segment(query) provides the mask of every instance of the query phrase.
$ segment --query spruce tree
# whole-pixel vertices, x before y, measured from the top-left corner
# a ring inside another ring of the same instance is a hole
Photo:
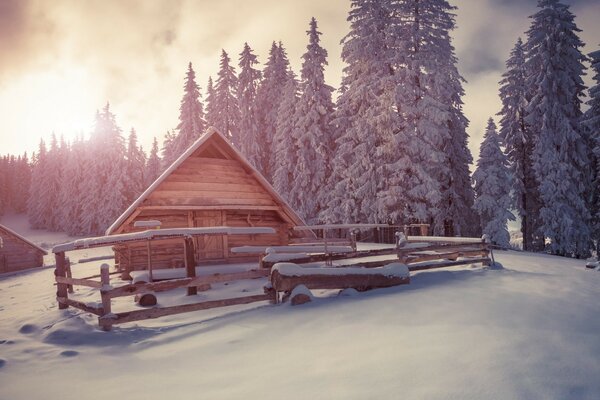
[[[238,82],[234,67],[230,63],[230,58],[226,52],[222,50],[220,62],[220,67],[217,80],[214,89],[214,104],[212,104],[215,113],[212,117],[212,123],[217,130],[230,139],[233,144],[239,148],[240,141],[239,134],[240,113],[237,95]]]
[[[507,158],[500,147],[500,141],[494,121],[490,117],[481,147],[476,169],[473,174],[474,188],[476,195],[474,207],[479,216],[482,232],[488,236],[493,244],[503,247],[509,247],[510,236],[507,227],[507,221],[516,219],[509,210],[511,203],[510,195],[511,181]]]
[[[330,196],[327,200],[327,207],[320,215],[324,221],[333,223],[348,222],[381,222],[380,208],[377,196],[386,189],[384,165],[381,155],[385,146],[390,144],[394,129],[398,124],[398,115],[395,109],[393,68],[391,63],[388,39],[385,31],[391,22],[390,11],[387,7],[387,3],[380,1],[354,0],[348,19],[351,24],[351,30],[343,40],[342,60],[346,63],[342,85],[344,89],[338,98],[332,121],[335,153],[332,163],[332,173],[328,182]],[[397,198],[387,191],[390,200],[384,199],[396,211]]]
[[[519,38],[511,52],[506,64],[507,69],[500,83],[500,96],[502,103],[502,110],[497,114],[501,116],[499,134],[505,146],[511,172],[513,177],[512,182],[512,206],[521,219],[521,231],[523,239],[523,249],[527,251],[540,251],[543,247],[543,238],[540,234],[539,223],[540,223],[539,212],[540,205],[539,186],[534,173],[532,160],[534,144],[536,140],[533,130],[525,123],[526,108],[531,97],[526,85],[527,71],[525,65],[526,56],[523,41]]]
[[[176,139],[177,135],[174,130],[166,132],[164,136],[163,145],[161,151],[162,155],[161,164],[161,170],[167,169],[178,156],[175,151],[175,147],[176,147],[174,143]]]
[[[87,144],[80,136],[73,141],[69,155],[64,165],[60,188],[60,207],[61,229],[72,236],[85,234],[83,227],[83,212],[86,195],[84,191],[86,181],[94,178],[86,176],[87,166],[94,154],[88,151]]]
[[[542,204],[540,212],[542,234],[549,240],[548,248],[552,254],[585,257],[590,253],[590,216],[584,200],[585,169],[589,167],[589,159],[580,125],[581,112],[580,108],[584,89],[582,78],[585,57],[580,50],[583,44],[577,35],[578,30],[569,7],[556,0],[541,0],[537,3],[540,10],[532,16],[533,21],[528,33],[526,66],[530,73],[527,78],[527,86],[535,91],[527,107],[526,123],[535,131],[536,140],[533,155],[533,167],[538,181]]]
[[[595,243],[595,247],[597,256],[600,260],[600,50],[588,54],[591,61],[591,67],[594,74],[593,78],[596,84],[589,89],[589,99],[587,102],[589,108],[585,113],[582,120],[583,127],[586,131],[589,147],[592,151],[591,158],[589,184],[587,192],[587,197],[592,220],[591,225],[592,239]]]
[[[108,104],[96,116],[95,127],[90,139],[90,145],[93,150],[93,154],[86,166],[86,172],[87,179],[83,188],[84,194],[82,226],[85,234],[103,234],[106,229],[125,209],[129,204],[126,197],[127,183],[126,171],[125,146],[121,131]]]
[[[215,127],[216,125],[218,111],[216,107],[216,95],[213,83],[212,77],[209,77],[207,85],[206,104],[206,116],[207,126]]]
[[[144,176],[144,190],[150,186],[159,176],[161,173],[161,160],[158,153],[158,143],[156,137],[154,137],[152,146],[150,154],[147,161]]]
[[[239,64],[240,70],[237,92],[238,96],[238,106],[240,114],[239,127],[239,146],[246,159],[254,166],[259,168],[262,164],[263,148],[264,144],[260,140],[261,138],[259,128],[258,114],[256,97],[258,85],[261,78],[261,72],[254,67],[258,62],[256,56],[246,42],[243,50],[240,54]]]
[[[263,70],[263,78],[257,90],[257,97],[259,124],[261,135],[260,142],[263,143],[263,164],[259,169],[265,178],[272,182],[275,168],[274,167],[275,160],[272,156],[274,150],[273,141],[275,135],[277,119],[277,113],[276,111],[281,103],[281,98],[286,84],[289,78],[289,61],[285,50],[281,42],[277,44],[273,41],[269,54],[268,60]]]
[[[138,145],[136,130],[132,128],[129,136],[126,151],[126,169],[127,181],[126,192],[125,192],[127,203],[132,203],[142,193],[145,188],[145,180],[146,156],[141,146]]]
[[[41,229],[45,227],[44,214],[44,209],[45,195],[43,191],[43,185],[44,177],[47,161],[47,152],[45,142],[40,140],[38,151],[34,156],[32,161],[33,165],[32,172],[32,179],[29,197],[27,202],[28,216],[30,226],[34,229]]]
[[[46,156],[46,160],[41,183],[41,191],[43,194],[43,199],[41,199],[41,206],[43,214],[42,221],[42,227],[52,231],[57,231],[61,230],[62,222],[60,216],[60,205],[59,200],[61,176],[66,154],[68,154],[68,146],[62,139],[60,146],[54,134],[52,134],[51,144]]]
[[[206,128],[206,123],[204,119],[204,113],[203,106],[201,102],[199,87],[196,83],[195,78],[195,73],[190,62],[187,70],[184,86],[184,94],[181,101],[180,110],[179,123],[177,127],[177,134],[166,146],[172,147],[165,152],[164,161],[167,166],[177,159],[189,146],[203,134]]]
[[[330,120],[334,105],[331,99],[333,88],[325,83],[324,76],[324,68],[327,63],[327,51],[320,46],[316,19],[312,18],[310,22],[310,28],[307,32],[309,39],[307,51],[303,56],[300,87],[302,92],[296,107],[296,121],[293,137],[296,149],[295,166],[297,172],[289,194],[290,205],[309,223],[316,222],[323,206],[322,194],[330,173],[330,169],[332,141],[331,124]]]
[[[295,177],[296,172],[297,154],[296,144],[293,135],[296,128],[298,93],[298,82],[290,71],[290,78],[284,89],[281,103],[277,110],[277,119],[275,136],[273,140],[274,152],[272,156],[275,157],[273,181],[273,186],[277,192],[288,202],[290,202],[290,193]]]

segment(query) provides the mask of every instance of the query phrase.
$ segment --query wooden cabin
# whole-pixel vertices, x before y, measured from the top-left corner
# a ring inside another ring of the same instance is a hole
[[[160,221],[162,228],[227,226],[232,227],[271,227],[277,230],[275,234],[220,236],[209,236],[194,238],[195,260],[198,264],[209,262],[236,262],[256,260],[256,255],[232,253],[231,248],[247,245],[262,246],[287,245],[291,237],[308,233],[293,232],[292,227],[305,224],[265,179],[223,135],[214,128],[209,128],[205,134],[201,137],[158,178],[107,230],[106,235],[134,232],[147,229],[147,227],[134,227],[135,222],[154,220]],[[147,268],[150,253],[153,268],[183,267],[184,263],[184,247],[181,239],[151,243],[151,249],[146,243],[114,246],[116,264],[122,272]]]
[[[47,254],[45,250],[31,242],[22,236],[3,225],[0,225],[0,273],[18,271],[30,268],[39,267],[43,266],[43,256]]]

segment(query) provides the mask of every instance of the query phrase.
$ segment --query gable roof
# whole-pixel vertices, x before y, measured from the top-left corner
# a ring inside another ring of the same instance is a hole
[[[295,225],[305,225],[305,223],[267,181],[246,159],[236,148],[232,146],[228,139],[214,127],[209,127],[205,133],[197,140],[154,181],[127,209],[106,231],[106,235],[109,235],[116,231],[127,219],[158,187],[162,183],[190,157],[200,149],[204,149],[210,152],[210,143],[217,141],[219,145],[225,145],[228,152],[234,159],[240,163],[242,167],[252,175],[281,209],[281,217]]]
[[[10,235],[14,237],[28,245],[35,248],[40,251],[45,255],[48,255],[47,251],[19,234],[7,227],[1,224],[0,225],[0,229],[5,231]]]

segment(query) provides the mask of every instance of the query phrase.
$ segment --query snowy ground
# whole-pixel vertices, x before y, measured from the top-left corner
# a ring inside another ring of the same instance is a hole
[[[52,269],[48,268],[0,277],[0,400],[125,398],[132,399],[196,398],[217,399],[529,399],[600,399],[600,272],[585,269],[583,261],[513,252],[494,252],[504,270],[468,266],[413,274],[410,285],[339,297],[332,295],[298,307],[262,303],[186,314],[116,327],[108,334],[97,329],[97,319],[73,309],[59,311],[55,305]],[[74,275],[96,274],[102,260],[74,265]],[[106,248],[72,255],[73,260],[107,254]],[[228,291],[241,291],[255,283],[242,284]],[[92,294],[80,291],[77,296],[86,297]],[[183,297],[183,293],[174,293],[171,298]],[[40,234],[48,242],[53,238]]]

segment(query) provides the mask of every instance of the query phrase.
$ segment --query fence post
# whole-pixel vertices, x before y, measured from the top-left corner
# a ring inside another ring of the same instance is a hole
[[[64,252],[57,252],[55,256],[56,265],[54,273],[56,277],[66,277],[66,258]],[[57,298],[68,298],[68,288],[67,284],[57,282],[57,293],[56,291]],[[68,305],[58,301],[58,305],[59,309],[67,309]]]
[[[72,278],[72,275],[70,258],[66,257],[65,262],[66,271],[66,275],[68,278]],[[74,293],[74,289],[72,284],[68,284],[67,286],[68,290],[68,293]]]
[[[109,332],[112,328],[112,318],[111,299],[108,293],[112,289],[110,285],[109,264],[102,264],[100,268],[101,268],[101,279],[102,287],[100,291],[103,308],[103,315],[99,319],[99,323],[102,329]]]
[[[196,277],[195,265],[194,246],[193,241],[191,237],[186,237],[184,241],[185,262],[186,270],[186,275],[188,278],[192,278]],[[187,287],[187,294],[188,296],[197,294],[197,287]]]

